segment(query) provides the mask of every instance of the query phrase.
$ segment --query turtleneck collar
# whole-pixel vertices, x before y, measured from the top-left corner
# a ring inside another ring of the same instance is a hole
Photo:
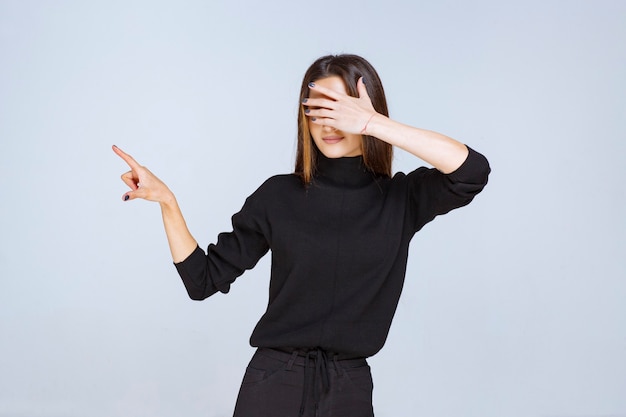
[[[365,167],[362,156],[335,158],[328,158],[319,152],[317,156],[317,172],[313,178],[318,181],[332,185],[348,187],[360,187],[369,184],[377,177]]]

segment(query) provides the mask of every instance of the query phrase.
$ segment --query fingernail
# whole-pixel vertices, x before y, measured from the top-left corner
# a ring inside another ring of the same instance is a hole
[[[363,76],[362,80],[363,84],[366,84],[366,80]]]
[[[305,103],[307,103],[308,99],[309,98],[304,98],[302,101],[303,105]]]
[[[318,120],[314,117],[310,119],[312,120],[310,121],[314,121]]]
[[[310,108],[309,110],[308,108],[304,110],[305,115],[306,114],[310,113]]]
[[[311,88],[315,87],[315,84],[312,82],[311,82],[307,85]]]
[[[123,199],[125,200],[123,201],[128,201],[130,197],[128,196],[130,195],[125,195]]]

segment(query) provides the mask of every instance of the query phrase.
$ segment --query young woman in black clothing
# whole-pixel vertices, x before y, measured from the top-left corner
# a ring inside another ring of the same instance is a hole
[[[227,293],[232,282],[271,249],[272,260],[268,307],[250,336],[251,345],[258,348],[246,370],[235,409],[235,417],[319,416],[324,417],[373,416],[371,374],[365,359],[379,351],[385,342],[403,285],[410,238],[436,216],[469,203],[486,184],[490,168],[485,158],[465,145],[442,134],[401,124],[389,118],[383,87],[374,68],[363,58],[353,55],[324,56],[313,63],[304,76],[300,97],[301,108],[298,123],[298,145],[294,174],[272,176],[252,194],[232,220],[233,231],[220,234],[216,243],[202,250],[188,230],[173,193],[158,178],[117,147],[112,148],[131,168],[121,178],[132,189],[123,196],[124,201],[139,198],[159,202],[174,263],[191,298],[201,300],[219,291]],[[392,146],[406,150],[434,167],[391,175]]]

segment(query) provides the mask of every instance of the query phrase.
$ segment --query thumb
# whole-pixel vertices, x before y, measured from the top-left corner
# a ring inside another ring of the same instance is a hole
[[[359,95],[359,98],[369,98],[366,87],[365,83],[365,79],[361,76],[357,82],[357,91]]]

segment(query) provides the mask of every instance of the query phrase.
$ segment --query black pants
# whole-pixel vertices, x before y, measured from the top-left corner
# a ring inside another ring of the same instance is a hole
[[[298,351],[290,353],[272,349],[258,348],[246,370],[235,408],[234,417],[373,417],[372,398],[373,385],[369,366],[364,358],[342,360],[340,356],[329,354],[321,350],[314,350],[306,352]]]

